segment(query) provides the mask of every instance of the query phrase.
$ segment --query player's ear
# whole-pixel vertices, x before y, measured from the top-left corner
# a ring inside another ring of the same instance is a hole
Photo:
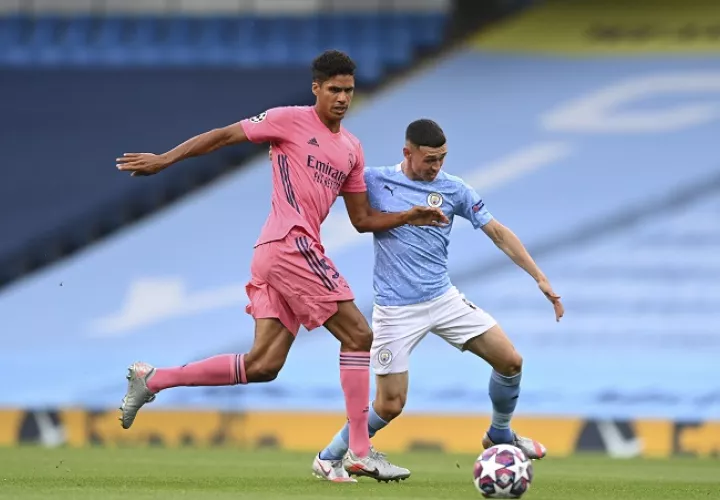
[[[319,93],[320,89],[320,85],[319,82],[313,80],[311,90],[312,88],[312,93],[317,97]]]
[[[409,160],[410,158],[411,152],[408,146],[407,145],[403,147],[403,156],[407,159]]]

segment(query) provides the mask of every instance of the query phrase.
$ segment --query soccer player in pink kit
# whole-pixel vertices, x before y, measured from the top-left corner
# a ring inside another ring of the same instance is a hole
[[[131,153],[117,159],[117,167],[135,176],[152,175],[181,160],[211,152],[221,147],[246,141],[271,144],[273,159],[273,187],[271,211],[256,243],[251,266],[251,279],[246,288],[250,303],[246,310],[255,318],[255,341],[247,354],[227,354],[172,368],[156,368],[144,362],[135,362],[129,367],[127,392],[120,407],[122,427],[130,428],[140,408],[155,399],[157,393],[170,387],[235,385],[274,380],[282,367],[301,324],[311,330],[323,325],[340,341],[340,375],[350,429],[348,453],[338,465],[371,476],[381,475],[391,464],[371,449],[368,431],[369,367],[372,333],[365,319],[354,303],[354,297],[347,283],[324,252],[320,239],[320,226],[338,195],[343,195],[351,222],[360,233],[384,231],[403,225],[437,225],[449,222],[439,209],[417,206],[402,213],[379,213],[369,206],[364,178],[364,159],[361,143],[340,124],[353,98],[355,64],[346,54],[329,50],[314,59],[312,90],[317,99],[315,106],[280,107],[271,109],[252,118],[196,136],[164,154]]]

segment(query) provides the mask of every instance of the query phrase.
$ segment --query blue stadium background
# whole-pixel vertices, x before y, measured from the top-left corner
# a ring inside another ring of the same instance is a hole
[[[252,319],[243,312],[252,246],[269,208],[270,178],[264,149],[247,146],[194,160],[154,179],[129,179],[113,170],[115,156],[129,150],[164,151],[191,135],[279,105],[310,102],[307,64],[318,51],[331,47],[344,49],[357,59],[362,98],[345,124],[363,141],[368,166],[400,162],[404,128],[413,118],[432,117],[446,129],[450,151],[445,168],[476,186],[492,213],[522,238],[564,299],[567,316],[556,325],[550,306],[528,277],[463,220],[454,227],[450,261],[453,280],[469,298],[498,318],[526,358],[520,412],[532,415],[566,415],[603,419],[720,419],[720,168],[717,138],[720,134],[720,59],[715,56],[664,55],[598,58],[498,52],[452,42],[465,33],[455,24],[451,3],[439,1],[393,11],[283,13],[221,12],[201,15],[158,11],[109,15],[11,12],[0,17],[0,78],[5,96],[0,111],[3,181],[0,185],[0,271],[0,360],[5,372],[22,375],[0,380],[0,407],[115,407],[124,391],[124,367],[138,358],[160,365],[176,365],[217,353],[245,351],[252,343]],[[322,329],[301,334],[277,382],[244,388],[178,389],[162,394],[156,407],[238,410],[343,410],[337,375],[337,342]],[[414,354],[409,412],[488,414],[486,384],[489,368],[429,336]],[[340,201],[322,230],[327,250],[353,287],[361,308],[369,314],[372,302],[372,237],[353,232]],[[514,13],[530,2],[518,2],[510,9],[476,8],[477,26]]]

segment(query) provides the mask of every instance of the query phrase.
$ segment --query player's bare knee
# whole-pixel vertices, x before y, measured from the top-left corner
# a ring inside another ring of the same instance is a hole
[[[405,397],[400,395],[392,397],[376,400],[374,404],[374,409],[382,419],[388,422],[398,417],[403,411],[405,403]]]
[[[346,350],[353,352],[369,352],[371,348],[373,339],[372,331],[366,325],[362,327],[358,324],[348,337],[348,339],[345,343]]]
[[[351,352],[369,352],[372,345],[373,337],[372,331],[363,317],[359,318],[348,318],[342,328],[346,334],[341,337],[341,343],[344,351]]]
[[[255,359],[249,356],[245,361],[245,368],[248,381],[253,382],[269,382],[276,379],[284,363],[284,360],[278,361],[279,360],[259,359]]]
[[[499,373],[505,376],[513,376],[519,374],[522,370],[523,360],[521,356],[518,352],[513,350],[512,354],[511,354],[502,362],[500,366],[495,368]]]
[[[341,342],[341,350],[347,352],[369,352],[372,344],[373,336],[372,332],[365,318],[362,314],[352,302],[342,302],[338,304],[338,312],[325,323],[326,328]]]
[[[269,382],[275,380],[279,374],[280,368],[267,364],[258,363],[247,369],[247,376],[249,381],[258,382]]]

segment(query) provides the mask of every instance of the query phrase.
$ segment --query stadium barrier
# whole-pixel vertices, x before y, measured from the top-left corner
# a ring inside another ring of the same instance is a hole
[[[78,447],[89,446],[126,446],[203,447],[274,448],[292,451],[316,451],[324,445],[344,422],[344,415],[335,413],[250,412],[246,413],[227,413],[215,411],[144,411],[130,431],[122,429],[117,419],[119,412],[76,409],[54,410],[0,410],[0,446],[31,444]],[[674,455],[707,456],[720,456],[720,422],[675,422],[668,420],[605,421],[567,417],[517,417],[513,423],[518,433],[530,435],[544,443],[554,457],[563,457],[578,452],[598,452],[621,458],[635,457],[662,458]],[[489,416],[443,416],[412,414],[401,416],[388,430],[378,434],[373,440],[378,449],[388,452],[415,451],[436,451],[452,453],[478,453],[484,430],[489,423]]]
[[[634,0],[630,2],[623,0],[588,0],[581,2],[571,2],[559,0],[546,0],[503,23],[499,23],[489,30],[478,33],[471,43],[478,49],[488,51],[529,53],[603,55],[661,54],[666,56],[672,54],[717,54],[720,49],[720,3],[704,0]]]

